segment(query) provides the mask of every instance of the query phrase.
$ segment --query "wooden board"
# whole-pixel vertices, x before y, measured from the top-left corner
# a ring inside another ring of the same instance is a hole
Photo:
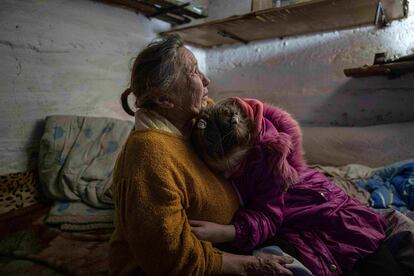
[[[344,29],[364,25],[375,24],[375,21],[379,0],[315,0],[296,4],[280,8],[273,8],[218,20],[192,26],[173,29],[173,30],[161,33],[161,35],[172,34],[178,34],[188,43],[203,47],[211,47],[219,45],[273,38]],[[382,1],[388,21],[402,18],[406,15],[404,8],[406,4],[406,0],[381,0]],[[227,34],[227,37],[223,37],[222,33]]]
[[[201,10],[190,4],[184,7],[160,14],[159,13],[164,9],[173,8],[179,6],[183,3],[173,0],[148,0],[144,1],[132,0],[99,0],[110,4],[125,7],[144,14],[149,17],[155,17],[161,20],[166,21],[174,25],[184,24],[190,22],[192,17],[198,19],[207,17],[207,12],[205,8]]]

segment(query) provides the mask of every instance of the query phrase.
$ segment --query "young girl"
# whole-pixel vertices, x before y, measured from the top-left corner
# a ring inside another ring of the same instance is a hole
[[[316,275],[340,275],[362,265],[361,271],[367,267],[362,260],[368,256],[386,255],[388,259],[381,259],[387,266],[381,268],[378,275],[395,275],[399,268],[391,256],[377,253],[387,251],[381,244],[385,237],[385,223],[384,219],[349,196],[322,174],[313,169],[307,167],[303,157],[300,126],[287,112],[252,99],[230,98],[208,108],[198,117],[192,135],[193,144],[203,159],[211,169],[222,173],[232,182],[239,194],[241,207],[234,216],[232,225],[222,225],[201,221],[190,221],[193,231],[199,238],[213,242],[231,242],[237,248],[249,254],[254,248],[276,235],[288,241],[297,249],[300,261]]]

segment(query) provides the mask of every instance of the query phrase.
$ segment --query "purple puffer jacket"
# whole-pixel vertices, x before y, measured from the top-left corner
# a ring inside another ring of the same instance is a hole
[[[296,121],[285,111],[274,107],[265,105],[262,123],[262,127],[259,137],[246,161],[242,175],[234,176],[230,179],[238,191],[242,205],[233,219],[236,230],[236,238],[233,245],[242,250],[248,252],[258,245],[275,235],[282,237],[295,246],[299,254],[300,261],[316,275],[339,275],[346,271],[351,270],[356,262],[374,252],[385,237],[385,220],[380,216],[349,196],[335,184],[322,174],[315,170],[307,167],[303,157],[300,128]],[[291,185],[287,191],[283,191],[281,187],[286,179],[274,173],[273,166],[279,162],[279,167],[296,175],[297,182]],[[275,140],[284,146],[274,147]]]

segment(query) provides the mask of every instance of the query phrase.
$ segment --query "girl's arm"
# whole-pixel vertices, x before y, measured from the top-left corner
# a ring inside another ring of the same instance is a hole
[[[233,242],[234,246],[243,251],[247,252],[276,234],[277,227],[280,226],[282,219],[282,212],[279,205],[284,200],[278,197],[273,201],[269,201],[269,200],[258,195],[248,207],[256,209],[250,209],[242,208],[238,210],[233,219],[233,224],[227,225],[216,224],[216,223],[206,221],[190,220],[189,222],[192,232],[201,240],[209,241],[215,243]]]
[[[257,246],[275,235],[283,220],[284,193],[280,189],[280,185],[271,180],[271,176],[261,179],[257,176],[256,190],[256,194],[251,197],[246,206],[239,209],[233,218],[232,224],[228,225],[222,225],[205,221],[189,221],[192,231],[199,239],[210,241],[214,243],[233,242],[233,245],[244,252],[248,252]],[[257,168],[258,176],[260,173]]]
[[[278,229],[282,223],[283,219],[283,213],[284,197],[282,191],[277,194],[270,191],[269,193],[264,193],[255,195],[245,208],[240,208],[236,213],[232,222],[235,228],[235,238],[232,245],[245,252],[248,252],[252,250],[257,246],[276,235]]]

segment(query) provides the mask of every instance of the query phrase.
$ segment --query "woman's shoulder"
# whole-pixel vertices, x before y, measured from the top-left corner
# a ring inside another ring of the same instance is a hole
[[[131,178],[138,172],[156,169],[159,172],[171,169],[171,166],[175,166],[177,162],[175,160],[182,155],[182,151],[186,149],[187,145],[186,141],[184,138],[177,135],[162,131],[154,130],[145,130],[141,131],[133,131],[128,138],[121,152],[118,157],[117,164],[115,171],[120,173],[116,175],[122,178]]]
[[[168,161],[168,156],[173,156],[187,147],[186,140],[182,137],[178,135],[159,130],[155,130],[149,129],[150,130],[137,131],[133,131],[128,138],[120,155],[120,159],[126,159],[130,163],[138,164],[139,163],[151,163],[155,162],[160,163]]]
[[[126,145],[128,147],[138,147],[144,150],[154,151],[165,150],[165,147],[169,148],[173,145],[185,143],[185,139],[181,136],[176,134],[167,132],[162,130],[150,129],[145,130],[132,131],[130,135],[127,140]]]

